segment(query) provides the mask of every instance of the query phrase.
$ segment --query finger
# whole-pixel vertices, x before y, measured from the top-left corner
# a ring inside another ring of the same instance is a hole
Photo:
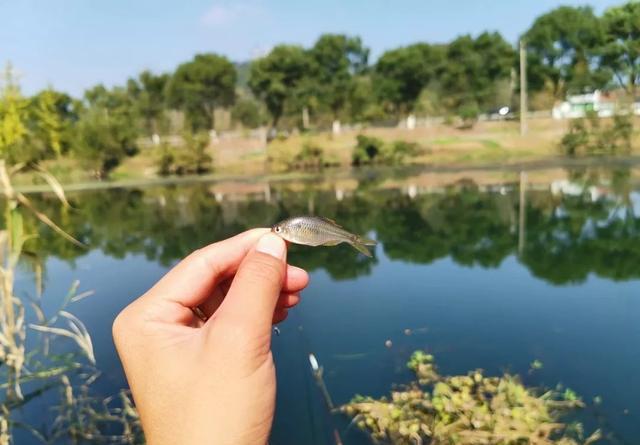
[[[250,330],[258,335],[265,334],[269,335],[275,307],[284,284],[286,269],[286,246],[283,240],[278,236],[268,233],[260,238],[255,249],[248,254],[239,266],[228,293],[216,315],[216,319],[224,319]]]
[[[236,236],[207,246],[192,253],[166,274],[146,295],[150,298],[163,298],[180,304],[189,308],[198,306],[211,296],[216,285],[225,279],[233,275],[244,258],[262,235],[269,232],[269,229],[261,228],[247,231]]]
[[[307,286],[309,282],[309,276],[305,270],[294,266],[288,265],[285,281],[278,305],[280,304],[284,295],[289,294],[297,294]],[[210,297],[198,306],[199,308],[207,318],[211,317],[220,306],[231,286],[232,277],[219,283],[213,290]],[[299,295],[296,301],[288,307],[294,306],[299,300]]]
[[[284,308],[288,309],[293,307],[300,302],[300,295],[295,293],[281,293],[281,294],[276,305],[276,309]]]
[[[309,275],[305,270],[295,266],[289,265],[287,267],[285,283],[284,282],[283,290],[289,292],[298,292],[304,289],[308,285],[309,281]]]
[[[273,316],[272,320],[272,324],[277,324],[285,320],[288,316],[288,310],[286,309],[276,309]]]
[[[223,286],[222,286],[215,289],[214,296],[205,301],[204,303],[197,307],[203,317],[201,319],[205,320],[211,317],[221,305],[224,299],[224,295],[222,293]],[[282,291],[275,306],[278,308],[292,308],[300,302],[300,295],[297,293],[290,293]]]

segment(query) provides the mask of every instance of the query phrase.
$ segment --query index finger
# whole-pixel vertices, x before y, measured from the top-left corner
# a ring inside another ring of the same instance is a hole
[[[162,298],[190,308],[196,307],[207,299],[211,295],[217,284],[234,274],[243,259],[262,235],[269,232],[269,228],[259,228],[247,231],[228,239],[207,246],[195,251],[179,263],[154,285],[147,294],[151,298]]]

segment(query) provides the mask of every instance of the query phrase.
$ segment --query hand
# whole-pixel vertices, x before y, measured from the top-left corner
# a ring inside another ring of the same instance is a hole
[[[288,309],[299,302],[299,293],[308,283],[308,274],[303,270],[286,264],[286,243],[267,229],[254,229],[229,239],[210,245],[191,254],[168,273],[150,290],[123,310],[113,323],[114,340],[139,412],[147,443],[151,445],[254,444],[267,444],[274,413],[276,388],[275,369],[270,346],[272,325],[285,319]],[[196,306],[208,317],[206,323],[193,314]]]

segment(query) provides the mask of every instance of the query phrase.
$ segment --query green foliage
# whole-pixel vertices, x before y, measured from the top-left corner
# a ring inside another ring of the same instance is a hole
[[[171,76],[167,74],[156,75],[146,70],[138,75],[138,79],[129,79],[127,86],[128,92],[133,98],[136,111],[142,121],[142,127],[145,134],[149,136],[166,132],[167,127],[166,106],[166,96],[167,86]]]
[[[197,54],[192,61],[181,64],[168,82],[167,89],[167,98],[170,105],[179,109],[185,113],[192,131],[213,129],[213,122],[214,110],[218,107],[229,107],[235,102],[235,88],[237,76],[234,66],[226,57],[214,54]]]
[[[398,140],[387,144],[381,139],[374,137],[362,135],[357,135],[357,144],[352,153],[352,165],[358,166],[366,164],[382,163],[385,164],[400,164],[406,161],[407,158],[417,155],[420,150],[416,143]]]
[[[309,71],[310,63],[308,56],[302,47],[293,45],[278,45],[265,57],[255,60],[252,64],[250,70],[249,86],[253,93],[265,103],[271,117],[274,128],[282,116],[288,103],[293,101],[295,96],[304,88],[304,80]]]
[[[562,153],[569,156],[590,155],[613,155],[630,154],[632,147],[633,123],[631,116],[625,115],[616,115],[610,125],[603,125],[603,121],[596,114],[592,114],[588,117],[574,120],[570,122],[569,131],[563,137],[561,141],[560,146]]]
[[[499,89],[501,82],[509,81],[516,58],[515,52],[510,44],[498,33],[492,33],[484,32],[474,39],[469,35],[458,37],[447,46],[446,53],[446,63],[443,67],[439,79],[441,95],[446,106],[449,110],[461,115],[460,110],[463,109],[468,115],[474,106],[478,109],[477,113],[492,108],[505,105],[505,103],[499,103],[500,98]]]
[[[493,443],[508,445],[544,445],[553,444],[568,445],[589,444],[601,438],[601,432],[597,431],[587,438],[583,437],[581,425],[564,424],[561,419],[571,411],[585,406],[574,393],[569,395],[547,390],[544,394],[535,389],[525,387],[518,378],[507,374],[497,377],[486,377],[481,369],[472,371],[465,375],[442,376],[437,373],[432,355],[417,350],[412,356],[407,366],[415,372],[417,380],[401,389],[395,389],[390,396],[377,399],[355,395],[352,401],[340,407],[340,411],[353,418],[359,428],[368,432],[376,442],[399,444],[429,443],[435,445]]]
[[[240,123],[244,127],[253,129],[265,124],[265,117],[260,103],[252,98],[244,98],[237,101],[231,111],[231,116],[234,122]]]
[[[364,47],[360,38],[336,34],[323,34],[309,51],[312,66],[310,75],[316,85],[316,94],[321,105],[329,109],[333,117],[338,119],[340,112],[344,109],[352,95],[356,86],[355,76],[362,74],[366,70],[369,52],[368,48]]]
[[[162,144],[159,148],[159,154],[157,158],[157,162],[158,174],[165,175],[173,174],[177,175],[198,174],[209,172],[213,169],[213,159],[207,151],[210,139],[207,133],[203,132],[198,134],[183,133],[183,145],[176,147],[172,147],[167,144]]]
[[[607,82],[609,75],[598,68],[599,51],[604,39],[602,24],[591,7],[579,7],[561,6],[537,18],[523,37],[526,41],[529,60],[529,69],[530,77],[543,80],[537,84],[541,87],[544,82],[550,82],[555,97],[561,100],[567,92],[582,92],[586,89],[591,90],[604,86]]]
[[[622,5],[606,10],[602,18],[604,30],[604,45],[602,51],[601,67],[614,73],[617,80],[632,96],[636,98],[637,86],[640,81],[640,3],[632,0]]]
[[[97,177],[102,177],[119,164],[124,157],[134,155],[137,151],[136,139],[137,135],[136,127],[131,124],[136,121],[135,109],[132,105],[130,97],[125,89],[117,87],[109,91],[102,86],[98,86],[86,92],[85,96],[88,106],[81,111],[79,119],[75,127],[73,145],[73,154],[80,159],[85,160],[92,169]]]
[[[392,111],[398,113],[407,113],[414,109],[415,102],[421,92],[431,81],[435,79],[445,60],[445,47],[438,45],[431,45],[424,43],[419,43],[385,52],[379,59],[374,70],[374,89],[380,101]]]
[[[360,165],[372,163],[379,159],[385,142],[378,138],[362,135],[357,135],[357,144],[352,153],[352,165],[358,166]]]
[[[322,148],[305,140],[300,151],[296,156],[292,167],[306,169],[310,168],[315,169],[321,168],[325,165],[324,152]]]
[[[457,111],[458,116],[461,118],[463,123],[462,128],[472,128],[475,123],[477,122],[480,110],[476,102],[470,102],[472,103],[467,103],[460,106]]]
[[[12,67],[8,64],[5,69],[3,82],[0,86],[0,152],[4,157],[16,151],[24,140],[27,134],[27,129],[25,125],[27,104],[21,95],[16,81],[13,76]]]

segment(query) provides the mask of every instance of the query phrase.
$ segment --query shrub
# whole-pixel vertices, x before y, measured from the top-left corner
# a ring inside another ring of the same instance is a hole
[[[296,155],[293,163],[293,167],[298,168],[320,168],[325,165],[324,156],[324,152],[322,148],[308,141],[303,143],[301,151]]]
[[[184,133],[183,138],[184,142],[182,146],[176,147],[172,147],[167,144],[160,145],[160,153],[156,161],[159,174],[164,175],[174,174],[178,175],[193,174],[201,174],[211,171],[213,159],[206,151],[209,141],[209,137],[207,133],[196,133],[198,134]]]
[[[560,148],[563,154],[569,156],[588,155],[612,155],[627,154],[631,153],[633,129],[632,117],[627,115],[616,115],[611,125],[603,126],[601,120],[592,112],[587,118],[577,119],[570,123],[569,130],[563,137],[560,143]]]
[[[379,138],[362,135],[357,135],[357,144],[353,152],[352,159],[352,165],[358,166],[358,165],[374,163],[379,160],[379,156],[383,150],[384,142]]]
[[[357,137],[357,144],[353,151],[352,160],[352,165],[358,166],[358,165],[379,163],[386,164],[401,164],[408,158],[416,155],[420,152],[419,145],[413,142],[398,140],[391,143],[386,143],[378,138],[361,135]]]

